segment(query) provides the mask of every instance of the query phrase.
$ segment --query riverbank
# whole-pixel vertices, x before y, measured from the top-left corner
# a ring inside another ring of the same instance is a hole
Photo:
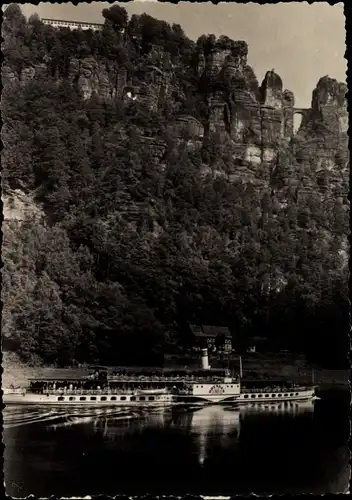
[[[15,387],[26,387],[30,378],[50,377],[65,378],[78,378],[88,374],[88,368],[86,367],[57,368],[53,366],[31,366],[23,363],[15,353],[5,353],[3,355],[2,366],[3,370],[2,377],[2,387],[7,388],[12,385]]]
[[[243,378],[247,380],[294,380],[303,384],[311,384],[313,380],[315,384],[322,390],[335,389],[349,389],[349,370],[328,370],[308,365],[303,358],[292,357],[291,355],[285,356],[259,355],[248,355],[242,357],[243,374]],[[15,353],[3,353],[3,360],[2,387],[7,388],[12,385],[15,386],[26,387],[30,378],[48,377],[51,378],[79,378],[88,375],[88,369],[86,366],[66,368],[57,368],[52,366],[40,367],[27,365],[22,362]],[[168,364],[176,369],[181,367],[181,365],[170,359]],[[235,366],[238,360],[232,359],[231,364],[237,373]],[[187,365],[188,368],[195,368],[194,363],[190,361]],[[211,359],[213,368],[220,364]],[[314,368],[314,379],[312,376],[312,368]],[[185,368],[184,364],[181,368]]]

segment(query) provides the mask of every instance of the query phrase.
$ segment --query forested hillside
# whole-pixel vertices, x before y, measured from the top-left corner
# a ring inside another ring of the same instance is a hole
[[[265,335],[276,348],[302,351],[329,368],[343,367],[348,346],[348,162],[346,86],[324,76],[313,91],[311,109],[305,110],[299,132],[293,133],[294,95],[283,88],[281,78],[271,70],[260,86],[247,60],[247,43],[223,37],[203,36],[195,43],[187,38],[179,25],[170,25],[146,15],[128,17],[125,9],[115,6],[103,11],[105,25],[101,31],[82,31],[45,25],[34,15],[27,21],[16,4],[4,12],[2,131],[3,198],[6,202],[3,232],[3,334],[19,343],[19,353],[25,361],[39,360],[64,365],[80,362],[155,364],[162,360],[162,353],[187,344],[187,322],[230,326],[234,339]],[[18,199],[26,200],[25,216],[13,216]]]

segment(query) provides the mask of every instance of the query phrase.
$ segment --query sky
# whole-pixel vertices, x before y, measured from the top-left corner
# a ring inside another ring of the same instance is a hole
[[[297,107],[310,107],[312,92],[321,77],[327,75],[340,81],[346,81],[347,62],[344,58],[345,50],[345,20],[342,3],[331,6],[325,2],[316,2],[310,5],[306,2],[283,2],[276,4],[260,4],[221,3],[217,5],[210,3],[195,3],[181,2],[177,4],[165,3],[149,0],[122,3],[129,15],[146,13],[156,18],[181,25],[189,38],[195,40],[202,34],[226,35],[235,40],[245,40],[249,47],[248,62],[253,68],[260,84],[267,70],[273,69],[282,77],[284,87],[294,92]],[[27,17],[36,11],[40,17],[67,20],[73,20],[85,22],[103,22],[101,11],[113,4],[106,2],[81,3],[77,6],[67,3],[41,3],[37,5],[25,4],[21,6],[23,12]]]

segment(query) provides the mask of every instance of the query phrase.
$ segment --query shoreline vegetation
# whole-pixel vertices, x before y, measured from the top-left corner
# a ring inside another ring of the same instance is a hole
[[[292,355],[285,365],[280,364],[280,357],[270,354],[263,359],[263,355],[255,356],[241,356],[244,363],[243,378],[247,380],[259,381],[267,379],[298,380],[302,383],[308,384],[312,382],[312,367],[307,364],[303,359],[293,360]],[[55,377],[59,378],[80,377],[84,376],[88,374],[88,366],[83,365],[78,367],[57,368],[52,366],[31,366],[22,362],[15,353],[3,353],[3,359],[2,388],[9,388],[11,385],[15,387],[27,387],[29,378],[46,377]],[[331,390],[329,389],[345,390],[349,388],[349,370],[330,370],[317,367],[314,367],[314,384],[321,390]],[[173,366],[174,362],[169,364]]]

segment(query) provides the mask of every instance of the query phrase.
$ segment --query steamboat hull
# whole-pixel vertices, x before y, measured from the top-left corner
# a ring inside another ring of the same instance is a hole
[[[184,404],[192,404],[196,403],[203,404],[217,405],[222,404],[235,404],[238,399],[238,395],[229,395],[225,397],[221,396],[214,395],[212,397],[208,395],[204,396],[186,395],[178,395],[175,400],[177,403]]]
[[[211,397],[208,396],[204,397],[189,395],[178,396],[176,400],[180,403],[189,404],[193,403],[222,404],[228,404],[235,405],[239,404],[243,405],[256,403],[277,403],[284,402],[307,401],[316,399],[315,393],[314,389],[308,389],[303,391],[299,391],[294,393],[275,393],[271,392],[265,393],[262,392],[240,393],[240,395],[231,395],[224,397],[217,396]]]
[[[27,394],[23,395],[13,394],[8,394],[3,396],[3,401],[5,405],[45,405],[59,407],[65,406],[76,407],[116,407],[139,407],[144,406],[148,407],[165,406],[172,404],[174,400],[174,396],[169,394],[165,394],[158,396],[150,396],[146,397],[140,396],[113,396],[109,395],[95,396],[65,396],[47,395]]]
[[[135,400],[131,400],[127,395],[125,399],[111,400],[107,395],[106,400],[92,400],[88,397],[85,401],[81,401],[77,398],[71,401],[68,396],[60,400],[56,397],[38,396],[34,396],[28,395],[5,395],[3,399],[4,405],[45,405],[59,407],[57,406],[84,407],[104,407],[108,406],[129,407],[139,407],[143,406],[150,407],[183,404],[191,404],[196,403],[203,404],[214,404],[235,403],[237,396],[224,398],[215,397],[211,398],[198,397],[190,395],[174,395],[170,394],[150,400],[146,399],[141,399],[137,396]]]
[[[168,393],[153,395],[121,395],[117,396],[106,394],[94,396],[51,395],[37,394],[4,394],[3,401],[5,405],[39,405],[62,406],[97,407],[114,406],[123,407],[137,407],[144,406],[148,407],[157,406],[165,406],[175,404],[192,404],[196,403],[203,404],[239,404],[243,405],[257,402],[260,403],[275,403],[297,401],[302,401],[315,399],[315,392],[314,388],[309,388],[302,390],[297,390],[294,392],[242,392],[239,394],[197,394],[172,394]]]
[[[272,391],[270,392],[257,392],[253,391],[249,392],[242,392],[237,400],[241,404],[257,402],[263,402],[261,403],[271,402],[292,401],[301,401],[313,399],[315,398],[315,388],[306,388],[304,389],[287,391],[277,392]]]

